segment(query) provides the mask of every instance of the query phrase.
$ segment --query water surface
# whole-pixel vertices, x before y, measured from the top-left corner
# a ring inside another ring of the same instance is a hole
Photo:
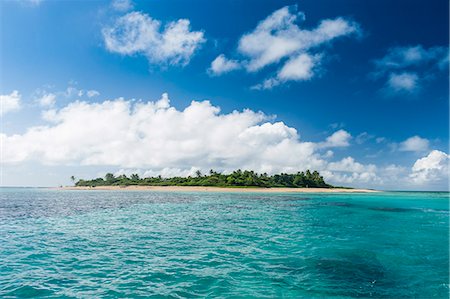
[[[448,193],[305,194],[197,193],[170,193],[142,191],[73,191],[2,188],[0,194],[0,297],[7,298],[25,297],[76,298],[109,297],[240,297],[251,298],[288,297],[292,298],[351,297],[399,298],[413,297],[426,298],[447,298],[449,291],[449,229]]]

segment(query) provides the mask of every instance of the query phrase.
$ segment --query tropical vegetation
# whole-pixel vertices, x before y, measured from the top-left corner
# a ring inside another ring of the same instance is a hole
[[[87,186],[91,187],[102,186],[128,186],[132,185],[149,186],[205,186],[228,187],[264,187],[268,188],[273,187],[306,188],[310,187],[329,188],[333,187],[325,182],[322,176],[316,171],[307,170],[304,172],[298,172],[294,174],[280,173],[282,174],[268,175],[267,173],[259,174],[253,171],[243,170],[236,170],[229,174],[223,174],[210,169],[208,174],[204,175],[199,171],[196,172],[195,176],[163,178],[162,176],[141,178],[137,173],[130,176],[122,175],[116,176],[111,173],[107,173],[104,178],[98,178],[91,180],[85,180],[81,179],[75,182],[75,186]]]

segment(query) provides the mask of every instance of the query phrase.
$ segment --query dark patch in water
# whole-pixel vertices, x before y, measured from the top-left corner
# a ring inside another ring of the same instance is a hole
[[[320,280],[325,280],[333,291],[326,292],[330,295],[357,297],[377,297],[375,298],[385,297],[379,288],[383,285],[386,288],[386,283],[390,284],[386,276],[386,271],[374,254],[367,254],[363,255],[353,254],[320,259],[313,261],[313,265]]]
[[[306,197],[301,197],[285,196],[277,196],[275,199],[278,201],[306,201],[311,200],[314,198]]]
[[[228,208],[242,210],[252,210],[252,207],[240,205],[231,205],[229,206],[228,207]]]
[[[407,212],[416,211],[415,209],[403,208],[385,207],[376,207],[372,208],[368,208],[368,209],[376,211],[394,212]]]
[[[348,207],[356,207],[357,205],[351,203],[345,202],[324,202],[319,204],[320,205],[331,206]]]

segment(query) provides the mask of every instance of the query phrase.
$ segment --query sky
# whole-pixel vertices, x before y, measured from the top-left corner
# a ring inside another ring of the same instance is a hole
[[[173,176],[185,176],[212,169],[226,173],[239,168],[270,173],[318,170],[327,182],[335,185],[393,190],[448,190],[449,134],[448,1],[358,0],[248,1],[202,1],[138,0],[88,1],[12,0],[0,2],[1,186],[54,186],[71,184],[70,176],[87,179],[102,176],[106,173]]]

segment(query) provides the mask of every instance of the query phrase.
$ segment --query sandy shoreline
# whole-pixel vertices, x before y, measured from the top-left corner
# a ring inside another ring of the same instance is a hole
[[[214,187],[190,186],[99,186],[95,187],[60,187],[55,189],[64,190],[109,190],[132,191],[136,191],[181,192],[222,192],[245,193],[323,193],[365,193],[380,192],[376,190],[366,189],[344,189],[312,188],[236,188]]]

